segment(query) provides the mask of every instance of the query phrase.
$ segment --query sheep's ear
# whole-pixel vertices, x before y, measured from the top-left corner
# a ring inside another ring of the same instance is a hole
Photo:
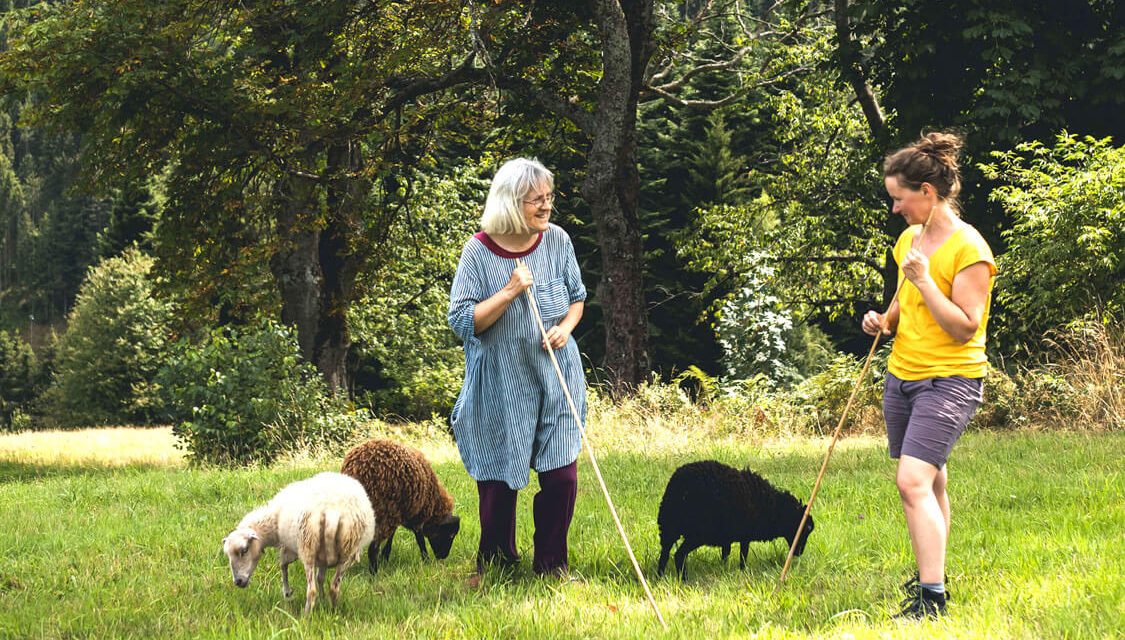
[[[259,538],[258,534],[255,531],[251,530],[247,536],[249,540],[258,540]]]

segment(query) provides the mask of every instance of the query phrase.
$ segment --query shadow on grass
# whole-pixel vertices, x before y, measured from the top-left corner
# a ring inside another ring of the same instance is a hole
[[[0,460],[0,484],[52,478],[86,476],[107,475],[126,470],[139,471],[166,469],[163,465],[147,463],[138,463],[126,465],[107,465],[91,463],[85,464],[41,464],[21,462],[6,460]]]

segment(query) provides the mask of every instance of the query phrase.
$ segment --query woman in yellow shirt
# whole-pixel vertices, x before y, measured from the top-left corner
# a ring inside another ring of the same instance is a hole
[[[996,269],[991,249],[977,231],[959,218],[957,198],[961,185],[958,158],[962,142],[955,134],[931,133],[886,157],[884,164],[885,187],[894,203],[893,211],[903,216],[910,227],[897,240],[894,253],[902,283],[898,298],[885,315],[870,310],[863,318],[862,329],[871,336],[879,332],[896,335],[889,361],[884,397],[884,410],[890,456],[899,460],[896,479],[919,572],[906,586],[910,595],[897,617],[918,618],[944,614],[947,598],[944,582],[945,555],[950,529],[947,459],[954,444],[983,399],[983,378],[987,372],[985,341],[991,291]]]

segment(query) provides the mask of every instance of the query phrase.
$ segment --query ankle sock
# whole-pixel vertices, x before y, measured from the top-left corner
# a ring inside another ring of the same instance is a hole
[[[938,594],[945,594],[945,587],[943,582],[935,583],[921,583],[920,581],[919,586],[923,589],[925,589]]]

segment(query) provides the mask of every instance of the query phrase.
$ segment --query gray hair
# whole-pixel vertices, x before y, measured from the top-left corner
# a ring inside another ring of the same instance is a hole
[[[481,230],[491,235],[523,234],[529,231],[523,212],[523,198],[545,181],[552,190],[554,186],[553,174],[536,159],[522,158],[515,158],[504,163],[497,171],[492,181],[480,222]]]

